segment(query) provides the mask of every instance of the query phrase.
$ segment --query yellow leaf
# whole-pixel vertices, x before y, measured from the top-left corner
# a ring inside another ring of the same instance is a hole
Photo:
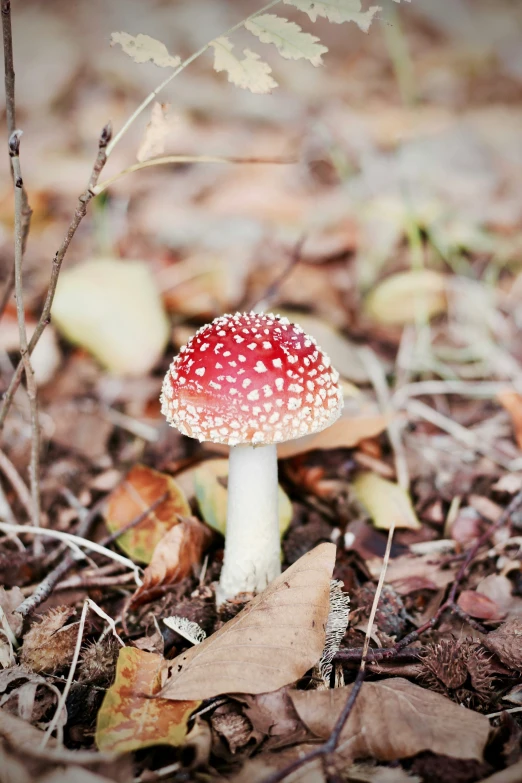
[[[125,753],[156,745],[164,744],[177,746],[182,744],[187,732],[187,724],[191,714],[202,702],[196,701],[173,701],[160,698],[149,698],[159,691],[159,676],[163,661],[162,656],[125,646],[120,651],[117,665],[115,682],[108,690],[98,713],[95,738],[98,749],[103,752]]]
[[[194,489],[203,518],[208,525],[224,535],[226,531],[227,495],[226,483],[228,478],[228,461],[221,459],[204,461],[193,473]],[[291,502],[283,489],[279,486],[278,493],[280,532],[283,537],[291,521],[292,515]]]
[[[408,493],[397,484],[387,480],[372,472],[364,472],[357,477],[352,485],[358,500],[365,506],[375,525],[379,529],[389,530],[393,523],[399,528],[417,529],[421,527],[414,510]]]
[[[387,278],[377,285],[366,298],[365,307],[367,314],[376,321],[382,324],[399,326],[414,323],[418,317],[431,318],[445,312],[447,304],[446,295],[446,276],[435,271],[425,269],[398,273]]]
[[[237,615],[199,645],[169,661],[165,661],[164,674],[168,677],[160,696],[170,699],[207,698],[227,693],[244,693],[255,694],[273,691],[298,680],[318,661],[324,648],[326,624],[330,606],[330,585],[335,559],[335,546],[329,542],[316,547],[301,558],[276,579]]]
[[[161,357],[169,336],[169,324],[148,264],[138,261],[123,261],[111,258],[96,258],[81,263],[60,275],[52,308],[53,321],[64,335],[71,341],[87,349],[112,372],[132,376],[146,375]]]
[[[136,37],[124,32],[114,32],[111,36],[111,46],[115,44],[120,44],[124,52],[134,59],[135,62],[140,63],[152,62],[159,67],[170,67],[175,68],[182,62],[178,56],[171,56],[163,43],[147,35],[139,33]]]
[[[249,89],[252,93],[261,94],[269,93],[277,86],[277,82],[270,75],[272,70],[269,65],[260,59],[259,55],[248,49],[243,49],[244,59],[239,59],[233,52],[233,46],[227,37],[219,37],[209,44],[214,48],[214,68],[217,72],[226,71],[228,75],[228,81],[244,89]]]
[[[119,537],[116,544],[135,561],[149,563],[156,547],[165,534],[174,526],[179,523],[179,516],[191,516],[190,507],[182,490],[171,477],[139,464],[131,469],[123,483],[111,494],[106,514],[106,525],[112,533],[119,531],[148,509],[165,494],[166,496],[140,523]]]
[[[275,45],[282,57],[293,60],[306,59],[315,66],[322,65],[321,55],[328,51],[327,47],[319,43],[317,37],[303,31],[299,25],[286,19],[273,14],[263,14],[245,22],[244,27],[263,43],[271,43]]]

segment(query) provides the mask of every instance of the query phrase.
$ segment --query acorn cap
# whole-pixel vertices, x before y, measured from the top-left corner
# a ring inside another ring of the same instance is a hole
[[[277,315],[250,312],[221,316],[199,330],[180,351],[165,376],[161,395],[162,411],[170,424],[189,437],[232,446],[242,444],[256,445],[277,443],[301,437],[325,429],[339,417],[344,402],[338,374],[331,366],[329,358],[300,327]]]

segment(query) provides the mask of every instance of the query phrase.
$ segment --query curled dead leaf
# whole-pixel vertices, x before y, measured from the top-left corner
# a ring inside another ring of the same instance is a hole
[[[279,445],[278,450],[278,458],[288,458],[309,451],[319,449],[353,448],[364,440],[375,437],[382,433],[388,425],[390,420],[389,416],[377,414],[378,415],[363,415],[352,417],[342,417],[327,429],[313,435],[286,442]]]
[[[506,613],[502,611],[495,601],[485,595],[473,590],[463,590],[460,594],[457,603],[462,610],[472,617],[485,620],[500,620]]]
[[[485,716],[455,704],[444,696],[422,688],[402,678],[398,677],[377,682],[365,682],[341,735],[340,751],[351,759],[369,757],[383,761],[407,758],[423,751],[429,751],[460,759],[475,759],[481,762],[489,731],[489,722]],[[322,739],[327,740],[353,686],[323,691],[291,691],[290,696],[299,716],[310,729]]]
[[[95,739],[98,750],[123,753],[161,744],[180,745],[183,741],[187,732],[187,725],[190,715],[200,705],[198,701],[173,701],[160,698],[149,698],[159,692],[159,677],[163,661],[162,656],[134,648],[125,647],[120,650],[117,666],[115,682],[108,690],[98,713]]]
[[[198,646],[165,663],[164,670],[165,684],[160,695],[167,699],[208,698],[227,693],[241,693],[256,694],[276,690],[297,680],[318,661],[324,648],[326,623],[329,611],[330,584],[335,558],[335,545],[327,543],[318,546],[297,561],[255,598],[234,618]]]
[[[166,532],[179,523],[179,516],[190,516],[190,507],[181,489],[171,477],[137,463],[128,474],[124,482],[112,493],[106,513],[106,524],[110,531],[114,533],[124,528],[154,504],[161,501],[138,525],[120,536],[116,541],[121,549],[134,560],[147,563],[151,560],[155,549]]]
[[[393,524],[399,528],[405,528],[416,530],[421,527],[414,510],[409,494],[399,485],[371,472],[363,472],[353,481],[353,488],[358,499],[367,509],[375,525],[379,529],[389,530]]]
[[[208,527],[194,517],[184,517],[179,524],[169,530],[158,543],[155,548],[150,562],[143,574],[143,583],[136,591],[132,600],[132,605],[136,606],[146,600],[150,600],[154,595],[155,589],[164,585],[177,583],[190,574],[195,566],[200,563],[203,552],[210,541],[212,534]]]

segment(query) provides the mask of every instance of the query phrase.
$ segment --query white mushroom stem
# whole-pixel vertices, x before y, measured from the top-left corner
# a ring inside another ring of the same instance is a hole
[[[278,507],[277,445],[259,446],[235,446],[230,449],[229,466],[227,522],[224,562],[217,592],[218,605],[242,592],[261,592],[281,571]]]

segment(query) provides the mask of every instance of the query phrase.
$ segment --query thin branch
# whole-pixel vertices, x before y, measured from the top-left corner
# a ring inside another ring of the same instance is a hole
[[[4,452],[0,450],[0,470],[6,477],[18,496],[30,519],[32,516],[32,502],[31,495],[25,483],[14,465]]]
[[[280,274],[268,287],[264,293],[253,305],[244,307],[247,311],[262,312],[268,308],[282,285],[294,270],[301,260],[303,246],[306,240],[306,234],[303,234],[297,241],[293,249],[288,262]]]
[[[14,220],[15,260],[15,295],[21,358],[21,363],[26,376],[27,392],[30,404],[31,422],[31,438],[30,479],[32,506],[31,517],[34,527],[40,526],[40,487],[39,482],[40,464],[40,430],[38,414],[38,404],[36,382],[28,351],[28,347],[23,290],[22,264],[23,260],[23,230],[22,219],[23,197],[22,193],[23,183],[19,153],[22,131],[14,130],[9,139],[9,150],[14,178],[15,208]],[[34,545],[35,555],[40,555],[42,551],[41,541],[36,539]]]
[[[15,87],[15,77],[13,51],[11,16],[11,0],[1,0],[2,32],[4,56],[4,78],[5,90],[7,135],[9,140],[16,128]],[[21,219],[22,253],[24,252],[30,227],[32,213],[25,188],[22,185],[21,194],[22,198]],[[4,312],[13,290],[15,282],[15,268],[13,264],[10,268],[0,300],[0,319]],[[11,173],[14,180],[14,171],[11,163]]]
[[[54,588],[73,567],[77,565],[77,561],[69,552],[63,558],[55,567],[40,583],[31,595],[27,598],[17,607],[16,612],[24,617],[33,613],[49,596]],[[103,506],[106,501],[106,496],[97,502],[85,515],[78,526],[77,531],[77,535],[83,538],[87,536],[93,523],[99,515]]]
[[[134,164],[98,184],[93,190],[94,195],[96,196],[103,192],[113,183],[128,174],[153,166],[192,163],[230,163],[253,164],[286,164],[297,163],[298,159],[294,157],[267,158],[251,157],[236,157],[199,155],[170,155],[151,159]]]
[[[50,281],[43,309],[39,321],[28,345],[27,353],[31,354],[38,342],[45,328],[50,321],[51,309],[62,263],[71,241],[75,234],[78,227],[86,214],[88,204],[94,196],[93,189],[96,185],[107,158],[107,146],[111,137],[111,128],[110,123],[104,127],[100,136],[97,156],[85,191],[79,198],[79,202],[61,245],[55,256],[53,261]],[[21,379],[23,368],[23,363],[19,362],[5,395],[0,413],[0,431],[3,426]]]
[[[134,573],[134,577],[137,584],[141,585],[142,581],[139,573],[141,569],[131,560],[96,543],[76,535],[64,532],[42,528],[37,528],[32,526],[14,525],[4,523],[0,523],[0,531],[44,536],[57,539],[66,542],[75,551],[81,547],[95,552],[115,561],[120,563],[130,569]]]
[[[184,61],[168,75],[164,81],[150,93],[128,119],[108,146],[107,151],[108,158],[116,145],[134,122],[164,88],[189,65],[203,54],[210,48],[211,42],[208,42]],[[277,4],[282,0],[273,0],[221,34],[223,36],[228,36],[244,25],[248,21],[265,12]]]

